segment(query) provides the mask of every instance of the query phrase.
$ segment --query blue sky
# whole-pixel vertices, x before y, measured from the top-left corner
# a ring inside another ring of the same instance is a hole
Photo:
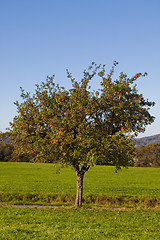
[[[89,66],[93,60],[97,63],[106,64],[106,68],[109,70],[114,60],[118,61],[117,72],[123,71],[130,77],[139,72],[148,72],[148,77],[137,80],[137,87],[139,92],[143,93],[144,97],[156,102],[155,107],[149,112],[157,118],[151,126],[148,126],[145,133],[139,135],[139,137],[147,136],[160,133],[160,70],[160,0],[154,0],[83,0],[79,1],[73,0],[13,0],[6,1],[0,0],[0,111],[1,115],[0,120],[0,131],[5,131],[16,114],[16,108],[13,102],[20,99],[20,85],[27,91],[33,92],[35,88],[35,84],[45,81],[47,75],[56,74],[56,82],[67,88],[71,86],[69,81],[66,77],[66,69],[69,69],[78,80],[82,75],[83,70]],[[94,82],[94,87],[98,89],[98,84]]]

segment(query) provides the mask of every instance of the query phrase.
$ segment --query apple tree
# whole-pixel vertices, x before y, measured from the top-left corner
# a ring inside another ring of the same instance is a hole
[[[146,74],[139,73],[135,74],[132,78],[128,78],[126,74],[120,73],[119,78],[114,80],[113,77],[115,67],[118,63],[114,62],[113,66],[108,74],[106,74],[105,65],[98,65],[93,62],[89,68],[83,72],[83,77],[78,83],[67,70],[67,76],[71,81],[72,87],[68,90],[55,84],[54,77],[47,77],[46,81],[40,85],[36,85],[35,93],[31,96],[30,92],[26,92],[21,88],[22,103],[16,102],[18,115],[14,117],[12,124],[10,122],[13,141],[16,150],[18,154],[24,154],[32,157],[35,161],[59,163],[63,165],[69,165],[73,167],[76,173],[77,179],[77,192],[75,206],[82,206],[83,182],[84,173],[99,160],[106,164],[114,164],[117,169],[123,166],[128,166],[134,155],[134,149],[132,137],[136,136],[139,133],[145,131],[145,127],[154,121],[154,117],[150,115],[149,110],[155,103],[144,99],[143,95],[138,92],[135,82],[138,78],[146,76]],[[100,83],[99,90],[92,90],[90,85],[92,80],[96,81],[98,77]]]

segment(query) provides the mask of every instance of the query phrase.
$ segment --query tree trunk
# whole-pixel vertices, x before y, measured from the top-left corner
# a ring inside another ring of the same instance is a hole
[[[77,207],[82,207],[82,203],[83,189],[83,181],[84,173],[82,172],[76,171],[77,181],[77,191],[75,205]]]

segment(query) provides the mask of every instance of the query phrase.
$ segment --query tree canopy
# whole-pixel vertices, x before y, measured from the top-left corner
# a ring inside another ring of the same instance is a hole
[[[70,165],[75,169],[77,177],[77,189],[82,189],[77,191],[76,205],[81,206],[82,202],[83,176],[86,171],[100,159],[103,163],[112,163],[118,168],[121,166],[127,166],[133,158],[134,152],[132,137],[145,130],[146,126],[154,121],[154,117],[150,115],[149,110],[154,104],[154,103],[144,99],[143,95],[138,93],[135,82],[138,78],[146,76],[146,73],[137,73],[131,78],[121,72],[119,78],[114,80],[113,77],[115,67],[118,63],[116,61],[108,74],[106,74],[105,65],[98,65],[93,62],[89,68],[83,72],[83,78],[78,82],[72,76],[67,69],[67,77],[71,80],[72,88],[68,90],[55,84],[54,79],[55,76],[49,77],[40,86],[37,83],[35,93],[31,96],[30,92],[26,92],[21,88],[22,103],[16,102],[18,114],[11,124],[13,142],[18,153],[32,156],[36,161],[45,162],[55,162]],[[99,90],[91,90],[91,80],[95,80],[100,76],[100,83]]]

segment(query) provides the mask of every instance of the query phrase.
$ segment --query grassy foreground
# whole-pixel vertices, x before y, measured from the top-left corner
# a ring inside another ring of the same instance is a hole
[[[58,208],[50,209],[33,209],[12,207],[14,208],[6,207],[0,207],[0,239],[10,239],[14,240],[21,239],[82,239],[122,239],[128,240],[139,239],[147,239],[160,239],[160,211],[152,210],[131,210],[127,211],[121,210],[89,209]]]
[[[134,168],[124,169],[115,174],[115,167],[96,166],[90,169],[86,174],[84,180],[84,207],[80,209],[75,209],[72,207],[28,207],[12,207],[4,205],[7,204],[31,204],[54,205],[63,205],[68,204],[73,205],[76,191],[76,177],[74,171],[70,168],[63,168],[58,175],[57,170],[54,165],[50,164],[17,163],[0,163],[0,239],[4,240],[13,239],[11,240],[23,239],[83,239],[110,239],[140,240],[143,239],[160,239],[160,213],[159,209],[160,203],[160,169],[144,168]],[[129,208],[129,205],[136,205],[136,208]],[[123,208],[122,205],[127,205],[127,208]],[[147,208],[141,208],[141,205]],[[155,209],[147,207],[156,207]],[[112,207],[105,206],[112,205]]]
[[[0,202],[10,202],[14,204],[52,204],[62,202],[73,204],[74,202],[76,191],[76,178],[74,170],[70,168],[64,168],[57,174],[57,169],[53,164],[31,163],[6,163],[0,162]],[[148,168],[135,168],[123,169],[117,173],[115,173],[115,167],[99,166],[95,166],[86,173],[84,179],[84,202],[88,203],[107,204],[116,205],[128,203],[132,205],[135,204],[153,205],[154,207],[160,204],[160,169]]]

